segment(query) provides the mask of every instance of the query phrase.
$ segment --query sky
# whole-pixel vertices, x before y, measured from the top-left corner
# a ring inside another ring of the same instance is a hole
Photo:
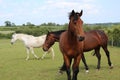
[[[79,12],[82,10],[83,10],[83,16],[82,14],[81,18],[84,22],[85,23],[98,23],[115,22],[120,22],[120,0],[0,0],[0,25],[4,25],[4,22],[7,21],[12,21],[10,22],[17,24],[15,25],[20,25],[24,24],[28,22],[30,22],[36,25],[39,25],[43,23],[53,22],[59,24],[64,24],[69,22],[68,15],[72,10],[76,10],[74,11]]]

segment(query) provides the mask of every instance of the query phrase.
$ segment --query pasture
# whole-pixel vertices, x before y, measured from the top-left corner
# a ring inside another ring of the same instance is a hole
[[[58,70],[61,66],[63,62],[63,60],[61,52],[59,51],[59,47],[57,42],[53,47],[55,52],[55,59],[53,60],[52,61],[51,54],[47,54],[47,55],[44,60],[38,59],[40,60],[35,59],[33,55],[31,53],[30,56],[30,60],[27,61],[25,60],[26,56],[26,50],[23,43],[19,41],[18,41],[13,45],[10,44],[10,40],[8,39],[0,39],[0,80],[66,80],[67,78],[67,77],[66,73],[62,74],[63,75],[58,74]],[[116,47],[112,47],[108,46],[110,47],[108,48],[110,52],[111,58],[112,64],[113,62],[114,67],[113,69],[109,69],[109,67],[107,61],[106,55],[104,53],[102,49],[101,50],[101,68],[98,72],[96,69],[97,59],[95,56],[92,56],[93,51],[89,52],[88,51],[85,55],[87,63],[89,67],[89,73],[85,73],[85,71],[84,66],[82,62],[80,62],[80,71],[78,75],[78,80],[120,80],[120,52],[120,48]],[[42,57],[43,52],[41,48],[38,48],[34,49],[37,56]]]

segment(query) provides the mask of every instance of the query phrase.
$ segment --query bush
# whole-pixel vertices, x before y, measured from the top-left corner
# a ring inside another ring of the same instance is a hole
[[[13,33],[5,34],[1,34],[0,32],[0,38],[3,39],[3,38],[7,39],[11,39],[11,37]]]

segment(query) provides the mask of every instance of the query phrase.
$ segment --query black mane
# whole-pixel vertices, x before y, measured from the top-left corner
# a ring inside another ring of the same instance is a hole
[[[78,17],[79,13],[78,12],[74,12],[74,10],[71,10],[73,11],[69,13],[69,19],[72,17],[74,17],[74,20],[78,20]]]
[[[54,34],[56,36],[60,36],[62,32],[67,31],[65,30],[62,30],[58,31],[48,32],[47,36],[51,35],[49,34]]]
[[[51,33],[57,35],[55,36],[60,36],[61,33],[67,30],[61,30],[59,31],[49,32]]]

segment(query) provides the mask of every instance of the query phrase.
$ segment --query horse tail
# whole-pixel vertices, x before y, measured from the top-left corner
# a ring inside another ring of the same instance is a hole
[[[91,52],[91,55],[94,56],[96,55],[95,50]]]
[[[94,52],[93,56],[95,56],[97,54]]]

